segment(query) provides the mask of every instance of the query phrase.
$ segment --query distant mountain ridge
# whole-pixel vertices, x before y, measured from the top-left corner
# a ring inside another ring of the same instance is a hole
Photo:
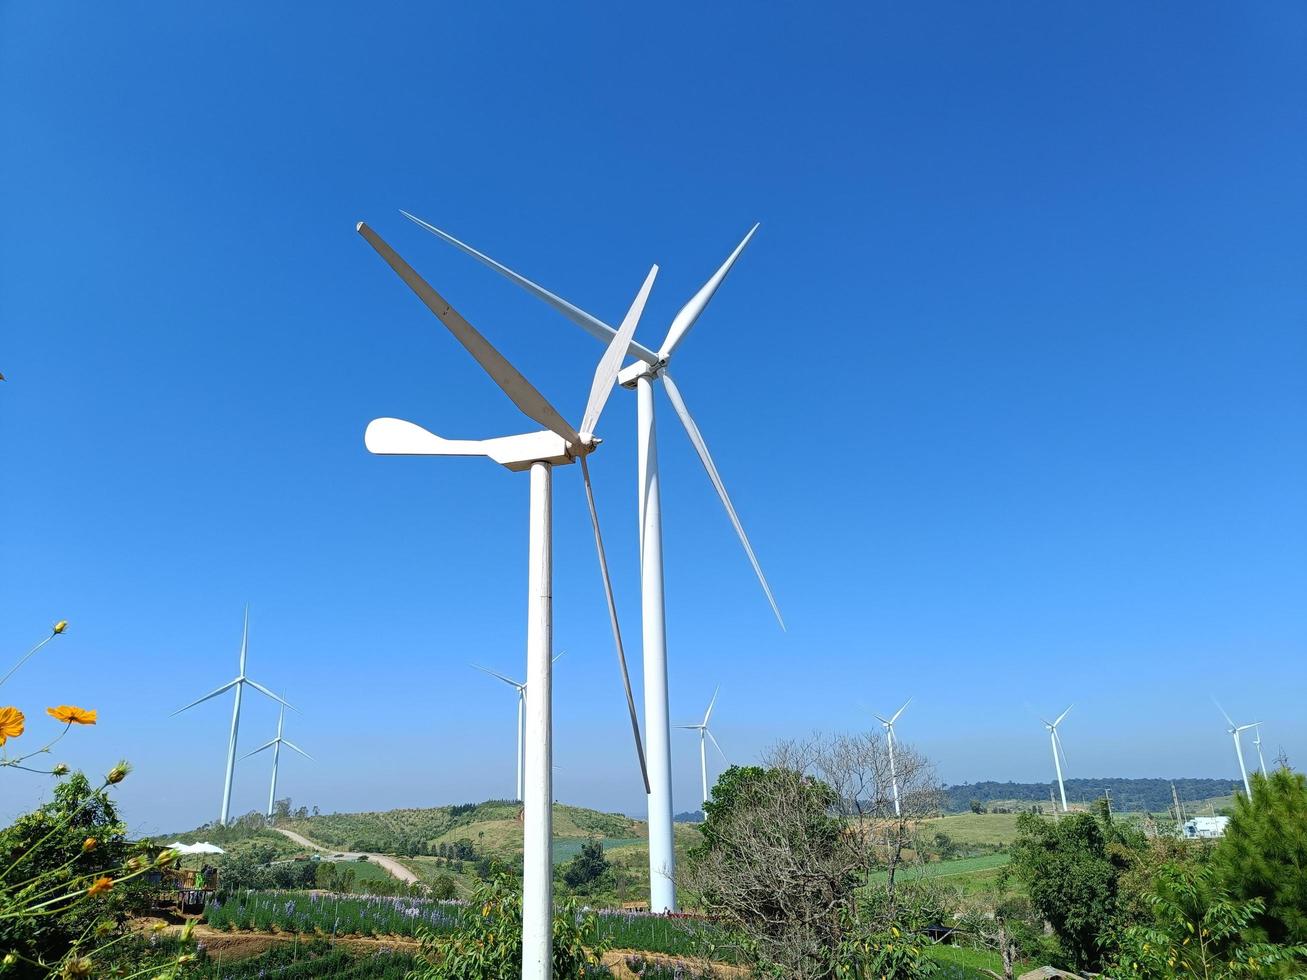
[[[1121,810],[1165,812],[1172,806],[1172,783],[1183,805],[1190,805],[1213,798],[1228,796],[1234,792],[1236,780],[1204,778],[1138,778],[1134,779],[1101,777],[1066,779],[1065,784],[1068,801],[1073,803],[1088,802],[1103,797],[1109,788],[1114,807]],[[985,781],[944,786],[946,798],[945,809],[954,813],[967,812],[974,800],[983,805],[999,802],[1027,801],[1033,803],[1048,803],[1051,790],[1056,794],[1056,781],[1050,780],[1046,782],[1029,783]]]

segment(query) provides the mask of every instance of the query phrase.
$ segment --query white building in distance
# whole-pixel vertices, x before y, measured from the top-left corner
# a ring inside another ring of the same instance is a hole
[[[1229,821],[1227,816],[1198,816],[1186,820],[1182,826],[1182,836],[1186,839],[1205,839],[1218,838],[1223,836]]]

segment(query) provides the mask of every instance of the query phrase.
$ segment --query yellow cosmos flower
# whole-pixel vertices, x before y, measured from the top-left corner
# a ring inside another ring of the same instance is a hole
[[[113,879],[107,876],[98,878],[88,889],[87,892],[88,897],[94,897],[105,893],[111,890],[114,884]]]
[[[97,711],[84,709],[70,705],[62,705],[47,708],[47,713],[57,720],[67,724],[94,725],[97,719]]]
[[[0,745],[4,745],[9,738],[14,738],[23,734],[25,727],[25,716],[15,706],[0,707]]]

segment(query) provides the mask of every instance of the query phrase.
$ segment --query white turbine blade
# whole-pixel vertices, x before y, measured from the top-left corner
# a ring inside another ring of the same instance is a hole
[[[665,360],[670,357],[688,333],[704,310],[740,255],[755,233],[759,225],[755,224],[719,269],[682,308],[675,316],[659,353],[659,358]]]
[[[249,607],[247,602],[245,607],[242,639],[239,658],[239,675],[243,677],[246,671],[248,641]]]
[[[1229,715],[1213,695],[1212,701],[1224,717],[1229,725],[1234,728],[1235,724]]]
[[[244,681],[263,694],[285,706],[297,711],[299,710],[293,705],[275,693],[258,683],[246,678]]]
[[[1255,727],[1255,723],[1251,724],[1247,724],[1242,726],[1237,726],[1236,729],[1237,732],[1241,732]]]
[[[525,685],[515,681],[502,674],[479,665],[475,664],[470,664],[473,668],[494,677],[515,688],[519,689]]]
[[[1052,727],[1056,728],[1069,713],[1075,705],[1069,705],[1067,709],[1064,710],[1052,724]]]
[[[553,659],[553,663],[557,663],[564,655],[567,651],[561,651],[556,655],[555,655]]]
[[[711,731],[705,727],[704,732],[717,749],[723,760],[729,762],[722,748]]]
[[[706,728],[719,693],[719,685],[715,690],[712,698],[705,714],[702,725]]]
[[[464,347],[524,414],[570,443],[579,444],[579,436],[559,413],[530,382],[376,233],[361,221],[357,226],[358,231]]]
[[[627,347],[639,321],[658,271],[656,263],[651,268],[643,284],[630,307],[619,329],[612,338],[596,369],[580,429],[583,436],[593,435],[602,411],[609,397],[626,354]]]
[[[883,726],[888,727],[893,723],[878,714],[873,713],[873,717],[875,717]]]
[[[781,628],[785,630],[785,624],[773,595],[729,496],[712,459],[704,440],[689,412],[677,387],[665,370],[661,376],[672,404],[698,454],[700,459],[724,506]]]
[[[491,268],[550,306],[587,332],[606,344],[616,332],[612,327],[597,318],[447,233],[401,209],[401,214],[438,237]],[[656,364],[658,355],[631,339],[627,346],[627,354],[650,364]]]
[[[313,757],[289,740],[281,739],[282,743],[311,761],[316,761]]]
[[[620,629],[592,488],[586,455],[581,455],[580,460],[582,469],[584,489],[593,529],[598,559],[608,612],[623,684],[642,777],[647,796],[651,791],[644,750]]]
[[[241,678],[238,677],[200,698],[171,713],[170,717],[178,714],[225,692],[240,682]]]
[[[240,757],[242,760],[265,750],[271,747],[277,743],[278,739],[273,739],[263,744],[263,745]]]
[[[896,722],[906,708],[911,702],[913,698],[909,698],[898,711],[894,713],[889,722],[890,725]]]
[[[365,432],[365,446],[369,452],[378,455],[466,456],[487,456],[487,447],[479,440],[447,440],[412,422],[395,418],[384,417],[375,419],[369,423]]]
[[[1067,758],[1064,749],[1063,743],[1059,733],[1054,728],[1053,735],[1055,744],[1062,761],[1064,768],[1067,764]]]

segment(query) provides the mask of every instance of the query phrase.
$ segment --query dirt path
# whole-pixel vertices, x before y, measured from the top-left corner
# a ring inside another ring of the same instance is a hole
[[[304,847],[321,852],[334,855],[339,854],[343,860],[356,860],[361,857],[373,862],[384,869],[394,877],[408,884],[417,884],[420,880],[416,874],[396,860],[386,855],[364,852],[338,851],[323,846],[295,832],[279,828],[272,828],[278,832]]]

